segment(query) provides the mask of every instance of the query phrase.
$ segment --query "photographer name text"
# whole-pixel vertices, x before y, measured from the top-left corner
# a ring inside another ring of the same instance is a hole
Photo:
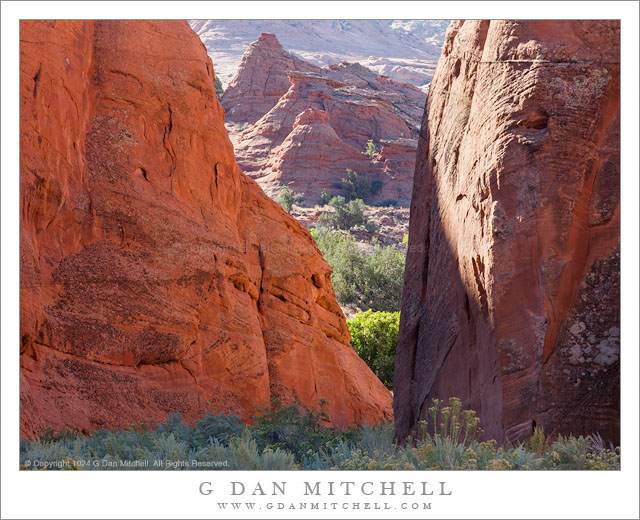
[[[199,493],[206,496],[286,496],[290,488],[295,487],[292,492],[299,496],[301,494],[307,496],[348,496],[357,495],[368,496],[449,496],[453,493],[448,487],[446,481],[431,482],[427,481],[383,481],[379,482],[367,481],[362,482],[350,481],[306,481],[289,486],[290,482],[284,481],[263,483],[257,482],[251,484],[240,481],[232,481],[221,484],[219,489],[215,490],[211,481],[205,481],[199,484]]]

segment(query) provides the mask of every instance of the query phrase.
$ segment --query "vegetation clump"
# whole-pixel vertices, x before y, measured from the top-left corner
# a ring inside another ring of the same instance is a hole
[[[365,151],[365,152],[369,157],[372,160],[374,160],[376,155],[378,152],[374,143],[372,139],[367,140],[367,145]]]
[[[370,310],[356,314],[353,318],[346,320],[351,336],[351,343],[355,350],[387,388],[391,390],[393,386],[394,364],[395,354],[398,341],[400,312],[394,312],[374,311]]]
[[[87,435],[64,432],[60,435],[50,432],[31,441],[23,439],[20,444],[20,469],[112,470],[294,470],[548,470],[615,470],[620,468],[620,448],[605,447],[599,436],[546,438],[541,430],[523,442],[499,447],[495,440],[483,441],[478,419],[472,410],[463,410],[460,399],[452,398],[447,404],[435,399],[429,409],[429,421],[423,422],[414,437],[401,444],[395,443],[392,423],[354,427],[344,430],[327,425],[327,417],[322,410],[309,410],[296,401],[284,406],[277,401],[259,413],[252,425],[244,424],[235,416],[206,414],[193,426],[183,422],[179,414],[172,414],[167,421],[156,426],[142,425],[116,430],[99,430]]]
[[[286,212],[290,214],[293,209],[294,205],[300,201],[302,195],[294,193],[288,186],[284,186],[277,196],[275,200]]]
[[[215,75],[214,82],[214,86],[216,95],[219,101],[221,101],[224,93],[224,90],[221,81],[217,75]]]
[[[328,204],[330,210],[320,215],[318,223],[321,227],[330,227],[336,229],[347,230],[355,230],[360,229],[365,230],[370,233],[374,233],[378,230],[376,224],[367,220],[364,214],[365,205],[362,199],[353,199],[347,202],[345,198],[341,196],[331,198]]]
[[[399,311],[403,284],[405,256],[403,246],[386,246],[376,245],[371,249],[362,248],[348,235],[338,231],[321,228],[310,230],[321,252],[333,270],[331,279],[339,305],[353,305],[360,309],[392,312]]]

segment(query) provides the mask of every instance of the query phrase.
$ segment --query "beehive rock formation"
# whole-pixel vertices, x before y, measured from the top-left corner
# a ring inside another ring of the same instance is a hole
[[[394,406],[397,434],[401,439],[426,417],[432,398],[461,397],[465,405],[478,411],[488,437],[513,441],[529,434],[537,424],[548,433],[590,434],[596,432],[615,442],[619,439],[619,217],[619,47],[620,37],[618,21],[458,21],[451,24],[431,88],[420,137],[412,203],[400,339],[396,359]]]
[[[227,123],[240,124],[247,123],[252,125],[273,107],[289,88],[288,71],[293,70],[304,72],[320,72],[320,68],[296,57],[292,56],[284,50],[274,34],[262,33],[256,42],[252,43],[242,57],[237,70],[229,86],[225,91],[224,102]]]
[[[21,263],[21,434],[31,437],[47,426],[57,430],[67,425],[86,431],[164,419],[177,410],[189,421],[206,411],[236,413],[245,419],[274,396],[290,402],[295,394],[310,407],[324,399],[331,422],[338,426],[390,418],[391,396],[349,345],[349,332],[330,283],[330,270],[308,232],[271,200],[239,170],[223,123],[225,114],[214,93],[214,70],[201,42],[185,21],[22,21],[20,29],[21,177],[20,253]]]
[[[392,200],[406,207],[410,201],[419,123],[427,95],[412,85],[395,82],[356,63],[344,63],[321,68],[289,55],[282,47],[274,35],[262,34],[258,40],[249,46],[233,79],[222,100],[238,163],[242,170],[257,181],[268,194],[274,195],[285,185],[304,197],[304,205],[310,206],[319,202],[321,193],[325,189],[334,196],[348,168],[376,183],[380,188],[369,201],[375,203]],[[371,159],[364,151],[370,138],[381,153]]]

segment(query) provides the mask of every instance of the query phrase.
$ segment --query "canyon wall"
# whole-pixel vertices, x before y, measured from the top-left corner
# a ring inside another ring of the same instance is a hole
[[[450,26],[431,87],[420,136],[412,200],[400,337],[396,358],[394,404],[397,435],[402,439],[427,417],[432,398],[461,397],[465,406],[477,410],[488,437],[510,442],[530,434],[537,424],[548,433],[600,434],[614,442],[619,441],[620,142],[619,60],[620,26],[619,21],[456,21]]]
[[[224,124],[224,112],[215,95],[213,67],[201,42],[185,21],[79,21],[21,21],[20,86],[20,169],[21,203],[20,224],[21,434],[31,437],[47,426],[57,430],[67,425],[86,431],[164,419],[177,410],[190,422],[206,411],[234,413],[245,419],[274,397],[289,403],[295,394],[310,407],[324,399],[332,425],[382,421],[391,415],[391,395],[349,345],[349,333],[329,280],[331,271],[308,232],[271,200],[237,166]]]

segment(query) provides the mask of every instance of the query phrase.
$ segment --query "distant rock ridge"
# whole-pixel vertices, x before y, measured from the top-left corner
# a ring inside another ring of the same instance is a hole
[[[411,210],[408,249],[394,384],[394,406],[397,436],[403,439],[428,417],[432,398],[461,397],[465,406],[477,410],[489,438],[514,442],[531,434],[538,425],[548,434],[600,434],[617,445],[620,433],[620,21],[557,21],[458,21],[451,23],[431,87],[420,136]]]
[[[330,423],[338,427],[377,422],[391,418],[391,395],[351,346],[349,331],[331,285],[331,271],[308,231],[266,196],[257,184],[239,171],[224,124],[224,112],[215,95],[213,67],[200,40],[184,21],[48,21],[26,20],[20,23],[20,434],[31,438],[47,428],[58,430],[70,426],[85,432],[167,420],[168,413],[179,412],[190,423],[206,412],[236,414],[246,420],[275,398],[290,404],[296,395],[304,405],[315,407],[324,399]]]
[[[276,193],[286,184],[304,196],[304,204],[312,205],[318,202],[322,190],[339,193],[336,187],[345,176],[348,168],[373,181],[382,188],[372,197],[371,202],[391,200],[405,206],[409,204],[419,124],[426,97],[419,89],[376,74],[360,64],[341,63],[322,69],[293,58],[282,48],[274,35],[263,35],[249,47],[231,84],[223,96],[222,103],[227,113],[226,123],[231,135],[238,164],[270,194]],[[380,152],[372,158],[363,153],[370,139]],[[303,123],[308,127],[305,132],[297,128],[299,115],[310,110]]]
[[[343,61],[358,62],[379,74],[388,76],[396,81],[405,82],[426,90],[431,79],[444,39],[444,34],[449,21],[443,20],[231,20],[189,20],[190,24],[206,46],[217,73],[226,88],[229,84],[237,69],[243,53],[249,44],[257,39],[261,33],[276,34],[285,48],[297,57],[322,68]]]

